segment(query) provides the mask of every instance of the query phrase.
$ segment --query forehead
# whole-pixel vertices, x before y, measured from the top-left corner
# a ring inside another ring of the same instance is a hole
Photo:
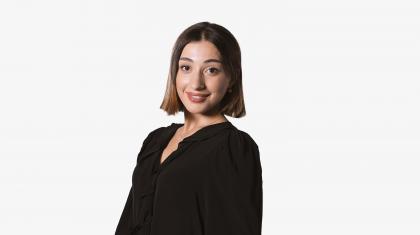
[[[218,50],[214,45],[214,44],[208,41],[201,41],[197,42],[191,42],[186,45],[183,50],[181,54],[181,57],[187,57],[195,61],[203,61],[209,59],[220,59],[220,54]]]

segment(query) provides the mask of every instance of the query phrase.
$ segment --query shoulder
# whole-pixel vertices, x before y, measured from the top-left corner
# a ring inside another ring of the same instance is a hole
[[[162,136],[162,133],[168,130],[172,127],[174,126],[173,122],[172,124],[165,126],[155,127],[149,130],[149,131],[145,138],[140,141],[140,146],[141,146],[137,156],[137,162],[139,162],[143,155],[147,155],[149,153],[153,152],[158,149],[160,136]]]
[[[172,124],[168,124],[170,125],[156,127],[149,129],[149,131],[145,139],[144,138],[144,142],[146,142],[150,141],[154,138],[160,135],[160,133],[164,132],[164,131],[169,129],[175,125],[173,122]]]
[[[244,170],[257,172],[261,172],[261,165],[259,149],[258,145],[252,136],[248,133],[235,127],[230,129],[226,134],[219,148],[218,161],[224,162],[225,166],[229,166],[236,170]]]
[[[227,141],[225,146],[227,146],[231,148],[237,148],[240,150],[246,148],[253,148],[258,149],[258,146],[256,142],[251,136],[251,135],[244,131],[236,128],[232,128],[229,132],[227,136]]]
[[[165,129],[168,127],[161,126],[163,127],[159,127],[151,128],[153,129],[149,130],[149,133],[148,133],[146,138],[152,138],[156,136],[157,135]]]
[[[166,126],[155,127],[150,130],[144,139],[142,139],[141,149],[140,150],[139,155],[145,151],[147,147],[154,145],[154,143],[156,143],[158,138],[161,134],[163,132],[173,126],[173,124]]]

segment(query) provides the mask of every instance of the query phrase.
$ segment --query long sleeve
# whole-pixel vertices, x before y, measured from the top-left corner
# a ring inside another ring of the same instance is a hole
[[[127,235],[131,234],[131,230],[133,226],[133,186],[131,186],[125,205],[117,226],[115,233],[115,235]],[[138,155],[137,158],[137,162],[149,143],[151,142],[153,135],[154,134],[156,130],[150,132],[146,138],[144,139]]]
[[[263,202],[262,173],[258,146],[255,142],[246,132],[240,131],[235,131],[230,134],[226,143],[222,144],[219,149],[209,160],[209,171],[206,173],[203,193],[204,208],[203,212],[204,235],[261,235]]]
[[[118,224],[115,233],[115,235],[128,235],[132,232],[130,230],[132,226],[132,187],[131,187],[122,213]]]

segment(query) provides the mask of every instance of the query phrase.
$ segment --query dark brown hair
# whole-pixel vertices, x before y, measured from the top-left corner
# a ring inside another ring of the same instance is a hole
[[[226,115],[237,118],[243,117],[246,113],[243,95],[242,82],[241,55],[239,44],[233,35],[225,28],[217,24],[208,22],[200,22],[186,28],[178,37],[172,49],[169,74],[167,80],[165,95],[160,107],[162,109],[167,112],[168,115],[173,115],[180,111],[184,111],[185,107],[177,94],[176,87],[176,77],[178,70],[178,62],[184,48],[188,43],[204,40],[211,42],[219,51],[224,69],[230,78],[230,84],[228,89],[231,89],[231,92],[227,92],[220,102],[220,108],[219,112]]]

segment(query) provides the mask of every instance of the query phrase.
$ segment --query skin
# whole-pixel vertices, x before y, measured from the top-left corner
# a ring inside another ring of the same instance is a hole
[[[230,79],[226,74],[221,63],[216,61],[204,62],[209,59],[221,61],[221,57],[219,52],[212,42],[204,41],[199,42],[191,42],[185,46],[179,60],[176,82],[177,93],[186,109],[184,112],[184,125],[177,130],[162,153],[160,161],[162,163],[172,152],[176,150],[180,141],[184,138],[191,135],[201,128],[205,126],[222,122],[228,121],[224,115],[219,112],[220,103],[230,85]],[[195,103],[190,100],[186,92],[190,92],[210,94],[203,103]]]
[[[219,105],[226,92],[230,84],[230,79],[225,72],[221,62],[212,61],[204,62],[210,59],[221,61],[221,56],[215,45],[208,41],[203,40],[198,42],[191,42],[186,45],[181,53],[176,80],[177,93],[186,109],[184,112],[184,126],[178,130],[179,134],[184,135],[211,124],[228,121],[226,117],[219,112]],[[186,92],[193,92],[210,94],[203,103],[193,103],[188,97]]]

